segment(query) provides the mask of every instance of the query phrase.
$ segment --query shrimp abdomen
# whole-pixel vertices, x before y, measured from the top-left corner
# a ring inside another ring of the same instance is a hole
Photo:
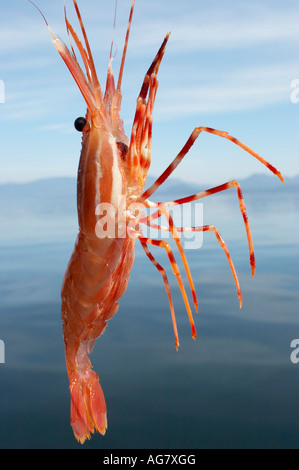
[[[62,290],[62,314],[66,362],[70,382],[71,404],[71,423],[76,439],[82,443],[96,430],[104,435],[107,425],[106,406],[103,392],[97,375],[91,368],[92,366],[88,356],[96,339],[104,330],[107,322],[116,313],[118,306],[118,299],[125,293],[134,257],[134,240],[130,238],[119,239],[89,240],[83,235],[79,234],[65,277]],[[111,256],[106,259],[99,256],[102,251],[109,252]]]

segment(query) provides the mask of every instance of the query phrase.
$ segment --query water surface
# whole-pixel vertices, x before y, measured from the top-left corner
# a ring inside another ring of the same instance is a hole
[[[224,254],[212,233],[205,233],[202,249],[188,250],[187,254],[199,298],[199,314],[194,314],[198,335],[197,341],[192,340],[188,320],[178,287],[173,277],[164,253],[155,252],[169,274],[177,318],[180,340],[179,352],[175,351],[172,326],[167,297],[160,277],[138,245],[129,285],[116,316],[111,320],[103,336],[96,342],[92,355],[93,366],[99,375],[108,406],[108,430],[105,437],[96,435],[83,446],[87,448],[109,449],[118,448],[298,448],[299,438],[299,364],[293,364],[290,359],[292,339],[299,338],[298,200],[297,192],[278,186],[276,190],[244,193],[254,238],[257,266],[255,278],[251,279],[246,237],[235,193],[213,197],[204,204],[204,223],[215,223],[227,243],[239,275],[244,301],[240,311],[233,279]],[[66,211],[28,210],[20,203],[12,213],[7,205],[1,209],[0,260],[0,338],[5,342],[5,363],[0,365],[0,448],[79,448],[69,424],[69,391],[65,367],[60,315],[60,287],[76,235],[76,219]]]

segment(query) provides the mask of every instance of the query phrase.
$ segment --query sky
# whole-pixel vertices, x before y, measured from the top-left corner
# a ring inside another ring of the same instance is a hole
[[[299,78],[299,5],[297,0],[234,0],[206,2],[198,0],[136,0],[122,88],[123,96],[122,116],[126,132],[130,136],[136,101],[144,75],[167,32],[171,34],[159,73],[159,86],[154,113],[152,160],[150,174],[157,176],[165,169],[182,147],[194,128],[201,125],[227,131],[259,153],[288,176],[299,174],[298,142]],[[27,0],[0,1],[0,182],[24,182],[59,176],[76,176],[81,146],[81,135],[74,129],[73,122],[79,116],[84,116],[86,105],[66,67],[51,42],[51,38],[42,17]],[[260,163],[230,142],[213,135],[202,134],[173,176],[193,183],[213,185],[267,171]],[[99,79],[104,84],[113,30],[114,0],[78,0],[93,53]],[[54,32],[67,43],[62,0],[35,0]],[[113,67],[117,76],[130,7],[131,0],[118,0]],[[68,16],[75,29],[79,32],[71,0],[66,0]]]

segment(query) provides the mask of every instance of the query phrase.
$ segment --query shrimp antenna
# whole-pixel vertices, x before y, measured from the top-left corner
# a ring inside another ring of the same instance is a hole
[[[69,40],[70,45],[74,58],[78,64],[79,64],[73,47],[71,39],[71,35],[69,27],[69,23],[67,17],[66,5],[65,0],[64,1],[64,14],[66,26],[66,28]]]
[[[29,2],[35,7],[42,17],[45,22],[48,29],[53,38],[53,39],[57,39],[56,38],[54,34],[49,26],[49,25],[44,15],[40,9],[32,0],[28,0],[28,2]]]
[[[85,44],[88,57],[90,72],[92,78],[95,86],[99,86],[99,84],[91,51],[91,50],[87,36],[83,22],[79,8],[76,0],[73,0],[73,2],[77,16],[83,36]]]
[[[130,31],[132,19],[134,8],[135,0],[132,0],[131,8],[129,18],[126,35],[125,40],[125,42],[123,51],[121,64],[118,78],[117,89],[119,92],[121,89],[121,85],[123,73],[124,66],[127,49],[128,42]]]
[[[114,18],[113,29],[111,45],[109,59],[110,62],[112,58],[112,52],[114,44],[114,37],[116,26],[117,7],[117,0],[115,0],[115,5]]]

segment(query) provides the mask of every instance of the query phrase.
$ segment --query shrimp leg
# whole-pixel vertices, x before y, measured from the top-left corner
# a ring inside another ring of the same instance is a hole
[[[167,229],[171,234],[176,244],[180,254],[187,276],[189,283],[196,312],[198,312],[198,302],[197,298],[194,284],[188,263],[183,248],[181,244],[179,234],[178,236],[177,230],[174,224],[173,220],[167,207],[165,207],[161,204],[158,210],[149,216],[139,219],[139,222],[154,227],[154,226],[148,222],[156,218],[160,218],[163,213],[168,223],[169,230]]]
[[[191,310],[182,279],[179,268],[175,259],[174,255],[168,242],[164,240],[157,240],[145,237],[141,234],[137,232],[132,232],[132,236],[136,237],[141,242],[155,246],[158,246],[165,249],[171,265],[172,270],[175,275],[181,291],[187,312],[191,328],[192,334],[192,338],[195,339],[197,335]],[[174,326],[175,329],[175,323]]]
[[[158,178],[142,195],[140,199],[141,203],[142,202],[150,197],[158,188],[172,173],[181,162],[197,139],[199,135],[203,132],[211,133],[231,141],[260,161],[262,163],[271,171],[278,176],[281,181],[284,182],[283,178],[280,172],[273,166],[264,159],[258,154],[246,145],[229,134],[228,132],[202,126],[195,128],[185,144],[182,149],[172,162],[166,169]]]
[[[253,278],[255,271],[255,265],[256,267],[253,242],[249,223],[245,204],[240,184],[235,180],[231,181],[223,184],[195,194],[182,198],[172,201],[165,202],[161,203],[160,202],[156,203],[148,200],[143,202],[145,205],[152,208],[159,208],[160,206],[165,207],[165,206],[170,207],[170,206],[179,205],[191,202],[232,188],[236,188],[238,197],[240,210],[242,215],[245,227],[248,242],[250,258],[251,273]]]
[[[162,275],[166,291],[168,296],[171,314],[173,324],[175,340],[175,344],[176,350],[178,350],[179,344],[178,332],[177,327],[175,314],[173,304],[171,292],[169,283],[167,275],[165,269],[159,264],[150,251],[146,243],[141,240],[140,241],[141,245],[144,250],[146,254],[150,260],[161,274]]]
[[[240,308],[242,308],[242,295],[238,278],[234,265],[232,260],[227,246],[225,242],[216,227],[212,225],[203,225],[205,226],[187,227],[176,227],[177,232],[203,232],[210,231],[214,232],[215,236],[221,247],[224,251],[228,261],[234,278],[239,300],[240,304]],[[155,229],[160,230],[170,231],[170,228],[148,222],[143,222]],[[153,218],[158,218],[157,212],[155,213],[151,215],[155,217]]]
[[[160,209],[168,222],[169,230],[176,244],[178,249],[185,269],[191,290],[193,300],[196,312],[198,312],[198,302],[193,281],[188,263],[183,248],[181,244],[180,238],[178,234],[177,230],[174,224],[173,220],[167,207],[162,206]]]

